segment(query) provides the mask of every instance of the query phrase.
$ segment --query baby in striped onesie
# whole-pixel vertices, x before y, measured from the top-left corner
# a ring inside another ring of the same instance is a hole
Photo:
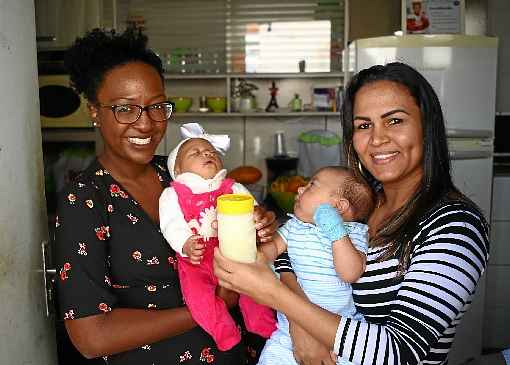
[[[294,214],[289,214],[290,218],[276,233],[273,241],[258,246],[271,264],[279,254],[288,251],[291,263],[297,277],[298,282],[310,301],[329,311],[345,316],[361,319],[361,315],[356,313],[350,283],[354,282],[361,276],[365,269],[368,244],[368,227],[365,223],[374,207],[374,196],[371,188],[363,181],[357,179],[352,170],[342,167],[323,167],[316,172],[307,185],[299,189],[294,206]],[[257,364],[287,364],[297,365],[293,354],[288,322],[285,316],[277,312],[278,328],[267,341]],[[339,357],[336,364],[351,364]]]

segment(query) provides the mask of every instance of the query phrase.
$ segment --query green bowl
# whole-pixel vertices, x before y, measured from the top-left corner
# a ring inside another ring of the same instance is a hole
[[[276,205],[286,213],[292,213],[293,211],[294,204],[296,195],[298,195],[296,193],[288,192],[270,192],[270,194],[273,199],[276,203]]]
[[[211,110],[213,112],[219,113],[227,111],[226,110],[226,98],[224,97],[207,97],[207,105]]]
[[[175,112],[179,113],[183,113],[188,112],[192,104],[193,100],[191,97],[170,97],[169,100],[175,104]]]

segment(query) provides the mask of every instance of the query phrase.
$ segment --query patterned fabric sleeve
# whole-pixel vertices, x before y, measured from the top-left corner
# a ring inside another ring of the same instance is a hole
[[[94,188],[77,181],[68,189],[60,193],[58,197],[56,236],[56,262],[59,277],[57,277],[61,318],[66,319],[72,319],[84,317],[110,311],[116,305],[116,299],[110,290],[110,282],[108,266],[108,255],[107,242],[111,233],[107,220],[104,203],[97,200]]]
[[[343,317],[340,322],[335,341],[334,348],[335,353],[357,364],[417,364],[424,359],[430,360],[437,350],[439,355],[444,356],[445,352],[438,349],[442,342],[448,353],[450,337],[461,317],[469,305],[481,275],[486,267],[488,258],[488,231],[483,219],[474,211],[461,204],[450,204],[442,207],[433,212],[422,224],[420,230],[413,240],[414,247],[410,263],[394,301],[390,303],[383,303],[384,293],[379,294],[379,305],[390,307],[389,314],[380,324],[366,323]],[[367,281],[380,274],[375,271],[364,277]],[[384,262],[379,267],[383,270]]]
[[[285,252],[278,256],[274,262],[274,268],[277,273],[289,272],[294,273],[294,271],[291,264],[290,259],[287,252],[285,250]]]

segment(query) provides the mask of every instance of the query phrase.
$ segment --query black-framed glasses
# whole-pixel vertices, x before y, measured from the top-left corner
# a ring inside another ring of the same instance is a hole
[[[143,107],[135,104],[123,104],[107,105],[97,104],[99,107],[111,109],[117,121],[122,124],[131,124],[136,122],[140,117],[143,111],[146,111],[150,119],[156,122],[165,122],[170,118],[174,109],[174,103],[167,101],[163,102],[157,103]]]

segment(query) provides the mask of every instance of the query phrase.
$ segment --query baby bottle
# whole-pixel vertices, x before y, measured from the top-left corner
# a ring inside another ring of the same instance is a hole
[[[253,216],[254,206],[254,200],[250,195],[238,194],[225,194],[218,197],[217,202],[218,235],[219,243],[219,249],[224,256],[235,261],[247,263],[254,262],[256,259],[257,248],[256,247],[256,230]]]

